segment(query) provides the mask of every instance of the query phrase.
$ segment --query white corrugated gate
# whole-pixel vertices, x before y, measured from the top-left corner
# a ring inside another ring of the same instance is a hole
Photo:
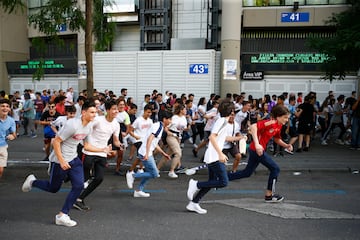
[[[246,92],[246,96],[251,95],[255,98],[262,98],[266,94],[274,95],[279,95],[284,92],[295,93],[302,92],[304,96],[311,91],[317,92],[317,99],[321,102],[325,99],[328,94],[328,91],[333,90],[336,97],[343,93],[346,97],[350,96],[352,91],[356,91],[358,82],[357,76],[349,76],[344,80],[335,80],[331,83],[327,81],[321,79],[321,76],[317,75],[265,75],[264,80],[241,80],[241,91]]]
[[[67,88],[72,87],[77,94],[78,90],[78,78],[76,77],[45,77],[39,81],[35,80],[32,80],[32,77],[13,77],[9,79],[10,85],[10,93],[15,93],[13,92],[18,91],[22,94],[25,89],[34,89],[35,92],[38,91],[40,92],[45,89],[55,90],[57,91],[60,89],[66,91]]]
[[[162,93],[168,90],[180,96],[183,92],[187,94],[191,93],[195,94],[195,104],[200,97],[208,97],[212,92],[219,93],[219,77],[215,77],[218,71],[214,69],[219,67],[219,54],[212,50],[171,51],[151,51],[121,52],[96,52],[93,54],[94,70],[94,88],[100,91],[104,91],[105,89],[112,90],[116,95],[120,95],[121,88],[128,88],[128,96],[134,97],[135,103],[139,105],[143,100],[145,94],[151,94],[154,89]],[[191,64],[208,64],[208,74],[190,74],[189,69]]]

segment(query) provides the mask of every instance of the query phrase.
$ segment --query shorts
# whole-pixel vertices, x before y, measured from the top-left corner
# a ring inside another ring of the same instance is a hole
[[[239,150],[239,148],[237,144],[232,144],[232,147],[228,149],[223,149],[222,151],[226,156],[229,152],[233,158],[234,157],[238,154],[240,153]]]
[[[311,123],[299,123],[298,128],[298,134],[300,134],[309,135],[313,129],[313,124]]]
[[[5,167],[7,166],[8,152],[7,150],[8,146],[4,146],[0,147],[0,167]]]
[[[296,127],[289,127],[289,134],[291,138],[299,136],[298,135]]]
[[[44,138],[43,142],[44,140],[44,144],[50,144],[53,138]]]

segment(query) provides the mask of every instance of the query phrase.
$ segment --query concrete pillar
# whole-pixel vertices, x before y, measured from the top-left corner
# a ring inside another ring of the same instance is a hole
[[[240,93],[240,51],[241,29],[242,1],[230,0],[222,0],[222,5],[221,44],[221,84],[220,89],[221,93],[221,97],[225,97],[226,93]],[[231,65],[235,64],[235,66]]]

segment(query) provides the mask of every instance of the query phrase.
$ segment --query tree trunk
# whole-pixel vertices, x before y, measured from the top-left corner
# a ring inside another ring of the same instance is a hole
[[[93,50],[92,37],[92,26],[93,0],[86,0],[85,17],[86,17],[85,36],[85,53],[86,57],[87,75],[87,87],[88,97],[92,97],[94,88],[93,85],[93,59],[92,54]]]

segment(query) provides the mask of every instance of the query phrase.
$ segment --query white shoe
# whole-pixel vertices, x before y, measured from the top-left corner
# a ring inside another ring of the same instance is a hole
[[[197,187],[197,183],[199,182],[192,179],[191,180],[190,178],[187,192],[187,196],[190,201],[192,201],[194,196],[199,190]]]
[[[344,143],[341,139],[337,139],[336,138],[335,143],[340,145],[344,145]]]
[[[35,182],[36,178],[33,174],[30,174],[26,179],[23,184],[22,186],[22,190],[23,192],[27,192],[31,191],[32,187],[32,184],[34,180]]]
[[[184,148],[184,143],[181,143],[180,146],[182,148]]]
[[[195,148],[198,148],[198,145],[197,144],[193,144],[194,149]]]
[[[146,193],[142,191],[134,191],[134,197],[136,198],[141,197],[145,198],[150,197],[150,194],[148,193]]]
[[[321,145],[324,145],[325,146],[329,144],[325,141],[327,140],[322,140]]]
[[[137,173],[144,173],[144,169],[139,169],[138,168]]]
[[[168,173],[168,176],[171,178],[178,178],[178,176],[175,172],[171,171]]]
[[[56,214],[55,221],[56,225],[61,225],[69,227],[72,227],[77,225],[77,222],[73,220],[71,220],[69,216],[66,214],[62,214],[61,216],[57,215]]]
[[[126,179],[128,188],[131,189],[133,188],[134,178],[133,173],[131,172],[127,172],[126,175]]]
[[[193,144],[193,139],[191,137],[188,139],[189,143]]]
[[[193,212],[195,212],[199,214],[206,214],[207,212],[207,210],[200,207],[201,206],[197,203],[193,203],[195,202],[190,201],[188,205],[186,207],[187,210]]]

